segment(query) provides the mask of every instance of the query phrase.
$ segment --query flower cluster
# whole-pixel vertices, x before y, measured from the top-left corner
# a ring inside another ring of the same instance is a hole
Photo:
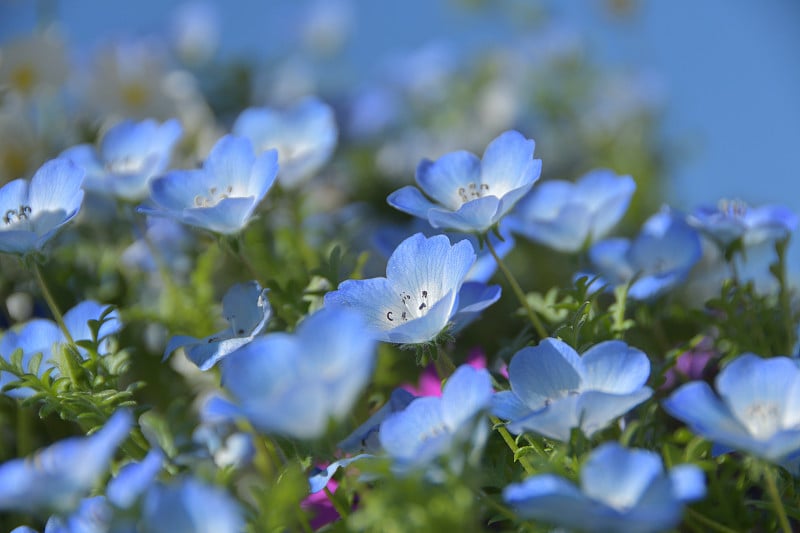
[[[172,37],[109,42],[81,64],[69,64],[63,41],[49,32],[0,48],[0,529],[21,532],[459,531],[564,529],[586,531],[797,530],[800,518],[795,503],[800,467],[800,306],[788,250],[798,217],[787,207],[728,201],[690,211],[660,205],[655,182],[665,156],[655,134],[655,100],[630,78],[610,78],[588,62],[576,36],[551,27],[483,59],[460,57],[446,45],[430,45],[378,66],[379,77],[348,91],[345,70],[318,68],[347,45],[355,7],[326,1],[304,22],[299,55],[282,53],[265,68],[215,57],[221,29],[211,6],[185,5],[175,14]]]

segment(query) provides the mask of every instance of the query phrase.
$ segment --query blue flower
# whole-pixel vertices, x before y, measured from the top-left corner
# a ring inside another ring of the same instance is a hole
[[[458,321],[458,313],[473,313],[482,310],[499,298],[500,290],[498,286],[489,287],[483,292],[475,287],[468,287],[470,294],[465,296],[463,306],[459,300],[465,277],[475,262],[475,253],[471,244],[466,239],[452,245],[446,236],[439,235],[428,238],[419,233],[408,238],[399,245],[388,261],[386,278],[375,278],[364,280],[348,280],[340,284],[338,290],[326,294],[324,300],[327,307],[345,307],[355,309],[363,316],[370,331],[381,341],[408,344],[425,343],[433,340],[453,321]]]
[[[264,151],[273,148],[277,149],[280,168],[280,182],[283,186],[292,187],[311,177],[328,162],[336,145],[338,133],[333,110],[326,104],[314,98],[306,98],[285,112],[267,108],[248,108],[240,114],[232,128],[233,133],[251,140],[257,151]]]
[[[702,471],[694,465],[678,465],[665,474],[660,456],[648,450],[628,450],[616,443],[606,443],[594,450],[584,464],[580,474],[580,488],[560,477],[549,474],[533,476],[522,482],[507,486],[503,492],[503,499],[523,518],[546,522],[561,527],[589,532],[615,532],[648,533],[674,528],[680,521],[685,503],[703,498],[705,494],[705,481]]]
[[[145,235],[139,238],[124,250],[120,259],[123,265],[152,273],[158,270],[157,260],[163,261],[164,265],[173,273],[186,273],[191,269],[192,263],[188,250],[191,244],[190,233],[183,225],[171,219],[156,217],[148,217]]]
[[[98,496],[82,499],[76,511],[65,517],[54,515],[49,518],[45,526],[44,533],[108,533],[112,531],[121,533],[127,530],[118,523],[113,524],[114,516],[113,510],[104,497]]]
[[[338,420],[347,415],[372,374],[375,352],[375,341],[365,330],[364,321],[358,314],[346,309],[322,309],[301,322],[294,334],[274,333],[259,337],[226,357],[222,365],[222,385],[233,397],[233,404],[216,397],[211,400],[207,411],[229,417],[245,417],[259,430],[269,433],[273,432],[304,439],[319,437],[325,433],[330,418]]]
[[[498,417],[509,420],[508,429],[514,433],[533,431],[560,441],[569,441],[571,428],[579,428],[589,437],[651,396],[653,391],[645,385],[650,373],[650,364],[646,354],[620,341],[608,341],[597,344],[580,356],[569,346],[558,339],[548,338],[535,347],[524,348],[515,354],[508,368],[511,390],[497,393],[493,400],[493,411]]]
[[[85,172],[66,159],[56,159],[47,162],[36,172],[30,182],[22,179],[13,180],[0,188],[0,252],[19,254],[40,251],[62,226],[74,218],[80,209],[84,194],[81,188]]]
[[[378,410],[365,422],[355,430],[346,438],[338,444],[338,448],[346,453],[352,453],[358,451],[365,451],[371,453],[375,453],[380,450],[380,445],[378,441],[378,434],[381,423],[392,414],[402,411],[417,397],[403,388],[397,388],[391,393],[389,401]]]
[[[490,376],[485,369],[476,369],[469,365],[461,365],[445,384],[441,397],[424,397],[415,399],[403,410],[389,416],[380,424],[379,439],[382,448],[400,470],[427,467],[437,458],[447,455],[449,469],[459,473],[466,461],[476,461],[489,434],[487,414],[493,393]],[[466,458],[457,448],[468,445],[470,452]]]
[[[512,230],[530,239],[562,252],[576,252],[606,235],[625,213],[636,185],[631,176],[618,176],[610,170],[598,169],[588,173],[575,182],[552,180],[540,184],[518,203],[514,211],[508,219]]]
[[[627,294],[632,298],[642,300],[655,297],[677,285],[685,279],[694,265],[698,263],[702,256],[702,244],[698,233],[680,217],[673,215],[669,210],[663,210],[646,221],[637,237],[632,241],[622,238],[613,238],[598,242],[589,249],[589,257],[600,278],[595,284],[600,285],[607,283],[614,286],[633,281]]]
[[[716,378],[716,388],[719,396],[715,395],[707,383],[698,381],[689,383],[676,390],[662,405],[673,416],[685,422],[693,432],[725,447],[745,451],[772,462],[782,462],[800,450],[800,369],[795,361],[786,357],[764,359],[752,354],[744,354],[727,365]]]
[[[224,357],[252,341],[255,337],[263,332],[270,317],[272,310],[267,297],[268,290],[262,288],[258,282],[251,281],[232,286],[222,299],[223,315],[229,324],[228,328],[208,337],[201,339],[189,336],[176,336],[170,339],[164,353],[165,359],[174,351],[182,347],[189,359],[203,371],[208,370]]]
[[[235,234],[242,230],[249,221],[254,211],[274,182],[278,170],[277,151],[271,149],[256,157],[250,140],[228,135],[220,139],[213,148],[201,169],[173,171],[150,182],[152,205],[139,206],[139,211],[151,215],[173,218],[183,223],[223,234]]]
[[[219,487],[208,485],[187,476],[169,485],[157,484],[148,491],[145,497],[142,514],[143,529],[152,533],[170,533],[181,532],[204,533],[239,533],[245,530],[243,510],[233,497]]]
[[[403,226],[395,225],[378,228],[373,235],[373,244],[384,257],[388,258],[401,242],[407,238],[409,234],[421,233],[428,237],[442,233],[442,231],[431,227],[428,223],[419,219],[412,219],[412,224]],[[487,283],[493,276],[497,268],[497,264],[487,247],[481,245],[476,236],[469,234],[453,232],[445,233],[453,244],[467,239],[473,246],[477,258],[465,277],[465,282],[476,282]],[[502,240],[493,233],[489,233],[487,238],[491,241],[498,255],[502,260],[514,247],[515,241],[506,224],[501,222],[499,230]]]
[[[65,439],[39,451],[29,458],[12,460],[0,465],[0,509],[7,511],[36,513],[48,510],[60,512],[69,512],[75,509],[79,502],[93,487],[98,479],[107,469],[116,449],[127,438],[133,419],[129,412],[122,410],[116,412],[100,430],[88,437],[77,437]]]
[[[17,349],[22,349],[22,367],[27,370],[33,356],[37,354],[43,354],[37,373],[40,377],[47,371],[51,370],[58,361],[55,345],[67,343],[67,339],[55,322],[45,319],[33,319],[25,324],[18,332],[8,330],[0,339],[0,357],[8,360]],[[123,327],[117,311],[91,300],[87,300],[76,305],[64,314],[64,323],[73,341],[93,341],[93,335],[88,322],[105,318],[98,331],[98,353],[103,354],[107,351],[108,337],[118,332]],[[28,388],[12,388],[5,392],[9,397],[24,398],[31,396],[34,391]],[[0,373],[0,387],[16,381],[14,377],[7,373]],[[88,355],[84,348],[78,346],[78,350],[84,358]],[[51,372],[52,376],[60,375],[56,369]]]
[[[159,449],[152,449],[142,461],[128,463],[121,468],[118,473],[107,485],[106,494],[109,501],[119,508],[124,509],[130,508],[136,501],[155,481],[158,474],[163,467],[164,455]]]
[[[80,144],[61,153],[60,157],[68,159],[86,171],[85,189],[95,192],[128,200],[140,200],[147,196],[149,181],[164,170],[169,162],[174,147],[182,134],[182,128],[179,122],[173,119],[160,124],[153,120],[149,119],[139,122],[126,120],[109,129],[100,140],[98,149],[89,144]]]
[[[798,226],[798,216],[786,207],[774,205],[767,205],[753,208],[740,201],[723,201],[716,207],[703,206],[697,209],[688,218],[688,222],[724,248],[741,238],[744,245],[752,246],[765,241],[784,239]]]
[[[435,161],[423,160],[417,168],[416,180],[420,187],[434,202],[427,199],[416,187],[406,186],[393,193],[386,199],[390,205],[400,210],[428,221],[434,227],[466,232],[485,232],[500,221],[531,188],[541,174],[541,160],[533,159],[534,141],[515,131],[507,131],[491,142],[487,147],[482,160],[470,152],[458,151],[447,154]]]

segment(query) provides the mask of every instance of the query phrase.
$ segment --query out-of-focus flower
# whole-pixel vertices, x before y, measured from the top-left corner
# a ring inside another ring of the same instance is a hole
[[[361,425],[336,446],[345,453],[363,452],[370,453],[376,453],[381,449],[378,440],[378,434],[381,423],[392,414],[403,410],[418,396],[403,388],[398,388],[392,391],[388,402],[374,413]]]
[[[800,450],[800,370],[796,361],[785,357],[761,358],[753,354],[744,354],[727,365],[716,378],[716,388],[719,396],[715,395],[707,383],[698,381],[685,384],[674,392],[662,405],[673,416],[683,421],[697,434],[729,449],[745,451],[772,462],[781,462]]]
[[[64,439],[35,453],[31,458],[11,460],[0,465],[0,509],[7,511],[39,513],[47,510],[66,513],[75,509],[83,497],[87,495],[98,479],[107,469],[116,449],[126,438],[131,428],[132,418],[129,412],[120,409],[111,417],[103,428],[90,436]]]
[[[435,161],[423,160],[418,166],[416,180],[422,190],[437,203],[430,202],[416,187],[406,186],[391,194],[387,200],[390,205],[402,211],[429,221],[432,226],[466,232],[485,232],[500,221],[532,187],[541,174],[541,160],[533,159],[535,142],[512,130],[502,134],[490,143],[485,152],[482,161],[470,152],[460,151],[449,153]]]
[[[23,254],[41,250],[60,228],[75,217],[82,204],[84,193],[81,187],[84,176],[84,171],[65,159],[55,159],[46,163],[40,168],[29,182],[23,179],[14,180],[0,188],[0,252]]]
[[[449,469],[458,473],[467,461],[477,460],[489,433],[488,421],[485,415],[489,408],[493,392],[489,373],[484,369],[476,369],[468,365],[461,365],[445,383],[441,397],[425,397],[414,400],[405,409],[390,416],[381,423],[379,433],[380,444],[388,456],[392,458],[396,467],[402,470],[429,467],[430,463],[441,456],[447,455]],[[468,444],[470,450],[467,457],[457,447]]]
[[[126,531],[121,527],[117,529],[111,529],[114,518],[112,509],[104,496],[96,496],[83,499],[76,510],[67,516],[55,515],[51,516],[45,525],[44,533],[108,533],[112,531]],[[120,525],[114,524],[114,528]]]
[[[146,233],[134,242],[123,251],[121,258],[122,265],[149,272],[156,271],[158,267],[158,261],[163,261],[164,265],[173,273],[183,274],[189,271],[191,267],[191,259],[187,251],[191,242],[190,233],[184,226],[172,219],[157,217],[148,217]],[[154,254],[160,255],[156,258]]]
[[[152,178],[160,174],[168,165],[173,148],[183,133],[180,123],[173,119],[160,124],[153,120],[146,120],[139,122],[128,120],[121,122],[107,131],[102,138],[97,149],[89,144],[80,144],[65,151],[59,156],[70,160],[86,172],[84,189],[128,200],[140,200],[147,196],[149,183]]]
[[[430,365],[424,369],[419,378],[418,384],[416,386],[408,384],[401,387],[415,396],[441,396],[442,392],[442,381],[437,372],[434,365]],[[466,363],[476,369],[486,369],[486,358],[484,353],[479,349],[472,352],[468,357]]]
[[[212,4],[202,1],[192,1],[179,5],[175,10],[172,17],[171,32],[172,42],[181,59],[191,64],[198,64],[210,60],[218,48],[220,37],[220,26],[219,14]]]
[[[301,322],[294,334],[274,333],[257,338],[245,346],[227,356],[222,365],[222,385],[233,397],[233,404],[218,397],[209,400],[208,411],[222,416],[247,418],[258,430],[269,433],[278,433],[304,439],[319,437],[325,433],[330,418],[339,420],[347,414],[371,376],[375,354],[375,340],[365,329],[364,321],[357,313],[344,309],[322,309]]]
[[[116,507],[124,509],[130,508],[135,502],[154,482],[164,463],[164,454],[159,449],[153,448],[142,461],[129,463],[123,466],[115,477],[108,483],[106,491],[107,497]]]
[[[274,182],[278,169],[276,150],[269,150],[258,156],[254,155],[253,146],[249,140],[231,135],[227,135],[218,141],[205,161],[202,169],[173,171],[150,182],[152,205],[141,205],[138,210],[148,215],[169,217],[187,224],[223,234],[235,234],[242,230],[249,221],[254,211]]]
[[[186,477],[168,485],[158,484],[149,489],[145,496],[142,514],[142,522],[146,531],[156,533],[190,532],[195,533],[239,533],[244,530],[245,525],[243,511],[235,499],[221,488],[203,483],[190,477]]]
[[[66,47],[55,31],[47,31],[31,34],[5,44],[0,51],[0,87],[5,86],[18,93],[29,96],[37,90],[43,88],[58,89],[67,77],[68,71],[65,52]]]
[[[721,200],[717,207],[704,206],[697,209],[687,218],[688,223],[708,236],[721,247],[725,248],[738,239],[742,239],[743,244],[749,246],[755,245],[765,241],[784,239],[795,230],[798,224],[798,218],[796,214],[784,206],[768,205],[757,207],[749,207],[745,202]]]
[[[42,357],[38,370],[38,376],[43,375],[45,371],[52,369],[57,361],[56,356],[55,345],[68,342],[63,333],[53,321],[45,319],[33,319],[27,323],[17,332],[9,329],[0,339],[0,356],[8,361],[16,349],[22,349],[22,368],[28,369],[32,356],[41,353]],[[97,333],[98,351],[102,356],[107,350],[107,338],[120,330],[122,325],[117,311],[91,300],[87,300],[78,304],[64,314],[64,323],[73,341],[93,341],[93,334],[88,322],[104,319]],[[14,388],[4,392],[9,396],[17,398],[26,398],[34,392],[28,388]],[[7,373],[0,373],[0,386],[6,385],[15,381],[14,377]],[[78,347],[79,353],[86,358],[86,349]],[[57,368],[51,375],[58,375]]]
[[[702,380],[711,371],[707,371],[710,362],[719,355],[714,348],[712,339],[706,336],[698,345],[691,349],[684,352],[678,356],[673,367],[669,368],[665,374],[665,381],[659,388],[663,390],[668,390],[672,388],[681,381],[686,380]]]
[[[590,260],[600,278],[594,283],[599,286],[607,283],[614,286],[633,281],[627,293],[632,298],[642,300],[655,297],[674,287],[685,279],[692,268],[702,258],[702,246],[699,234],[682,219],[666,209],[652,216],[646,221],[637,237],[632,241],[622,238],[612,238],[601,241],[592,246],[589,251]]]
[[[188,358],[203,371],[210,369],[218,362],[231,353],[252,341],[255,337],[263,332],[272,313],[272,309],[267,296],[268,290],[262,288],[256,280],[244,283],[236,284],[227,291],[222,302],[223,316],[229,324],[228,328],[208,337],[200,339],[189,336],[175,336],[168,342],[164,355],[165,359],[178,348],[183,348]]]
[[[338,290],[325,294],[325,307],[342,307],[355,309],[363,316],[370,331],[380,340],[387,342],[410,344],[426,343],[435,339],[459,313],[470,313],[482,310],[499,298],[500,286],[490,287],[479,301],[471,301],[460,307],[459,297],[465,277],[475,260],[475,254],[469,241],[461,241],[452,246],[446,236],[438,235],[428,238],[419,233],[408,238],[399,245],[388,261],[387,277],[362,280],[348,280],[340,284]]]
[[[589,532],[606,532],[623,531],[635,533],[647,533],[661,531],[675,527],[680,521],[685,503],[703,498],[705,494],[705,482],[703,473],[697,466],[685,464],[673,467],[668,474],[664,472],[661,458],[654,452],[638,449],[628,450],[616,443],[606,443],[594,450],[584,464],[580,474],[580,488],[560,477],[549,474],[533,476],[522,482],[509,485],[503,492],[503,498],[521,518],[546,522],[557,526]]]
[[[560,180],[552,180],[540,184],[518,203],[513,213],[507,218],[512,231],[557,250],[567,252],[576,252],[606,235],[625,213],[635,188],[635,183],[630,176],[617,176],[613,171],[600,169],[589,172],[574,183]]]
[[[315,98],[307,98],[292,107],[284,111],[267,108],[248,108],[241,113],[231,129],[234,134],[250,139],[258,153],[274,148],[278,151],[280,182],[282,186],[290,187],[295,186],[314,175],[330,158],[336,145],[338,132],[333,111],[328,105]]]
[[[345,43],[352,28],[355,16],[351,0],[317,0],[307,7],[305,17],[301,29],[303,41],[310,50],[321,55],[331,55],[339,51]]]
[[[524,348],[515,354],[509,365],[509,379],[512,390],[497,393],[493,400],[493,411],[498,417],[509,420],[508,429],[514,434],[533,431],[553,439],[569,441],[572,428],[579,428],[588,438],[651,396],[653,390],[645,386],[650,372],[650,364],[646,354],[620,341],[606,341],[593,346],[581,356],[567,344],[557,339],[547,338],[535,347]]]

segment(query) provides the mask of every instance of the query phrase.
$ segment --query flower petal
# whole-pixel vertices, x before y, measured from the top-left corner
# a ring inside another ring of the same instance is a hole
[[[446,154],[435,161],[424,160],[418,165],[416,173],[416,181],[427,195],[450,210],[455,211],[470,198],[470,184],[475,191],[479,191],[481,172],[481,161],[472,153],[465,151],[457,151]]]
[[[635,348],[630,347],[622,341],[606,341],[598,344],[586,351],[581,357],[584,370],[584,378],[582,390],[586,391],[591,390],[619,394],[634,392],[646,383],[650,373],[650,363],[647,355]]]

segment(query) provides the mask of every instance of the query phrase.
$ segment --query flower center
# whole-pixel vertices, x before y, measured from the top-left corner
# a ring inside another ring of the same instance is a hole
[[[391,326],[395,326],[403,322],[423,316],[427,313],[430,307],[428,302],[429,296],[428,291],[424,289],[420,291],[419,297],[415,299],[410,293],[403,291],[399,294],[401,302],[401,306],[386,312],[385,317]]]
[[[143,159],[126,156],[115,160],[106,162],[104,166],[107,172],[121,174],[132,174],[140,171],[143,165]]]
[[[754,403],[745,410],[746,420],[742,420],[753,436],[757,438],[769,438],[780,429],[780,411],[777,405],[770,403]]]
[[[223,190],[218,189],[217,187],[213,187],[208,190],[208,196],[197,195],[194,199],[194,206],[196,207],[207,208],[215,206],[222,200],[231,196],[233,192],[233,186],[229,185]]]
[[[458,195],[462,203],[462,204],[482,197],[489,194],[490,186],[484,183],[477,184],[471,181],[466,187],[459,187],[458,191]]]
[[[748,207],[746,203],[740,200],[731,200],[723,199],[718,202],[718,209],[720,213],[729,218],[740,218],[744,217],[748,210]]]
[[[16,209],[10,209],[6,210],[2,218],[3,224],[5,226],[14,226],[29,220],[32,214],[32,208],[28,205],[21,205]]]

